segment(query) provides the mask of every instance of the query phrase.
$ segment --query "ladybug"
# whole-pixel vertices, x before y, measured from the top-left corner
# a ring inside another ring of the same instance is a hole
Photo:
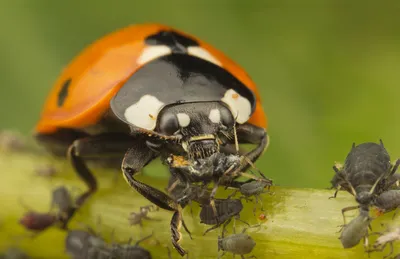
[[[97,182],[87,164],[87,160],[114,157],[121,158],[123,175],[128,183],[142,195],[161,208],[173,211],[177,210],[170,197],[157,189],[135,179],[134,175],[157,157],[164,159],[171,154],[184,156],[190,160],[203,159],[220,152],[235,153],[234,143],[252,143],[258,146],[244,155],[253,163],[268,147],[267,121],[256,85],[241,67],[218,50],[207,43],[193,36],[168,26],[157,24],[142,24],[129,26],[107,35],[93,43],[82,52],[65,68],[52,89],[46,101],[39,121],[36,126],[34,137],[56,155],[67,155],[77,173],[86,183],[88,190],[77,198],[76,205],[80,206],[97,190]],[[240,169],[245,169],[250,165],[246,164]]]

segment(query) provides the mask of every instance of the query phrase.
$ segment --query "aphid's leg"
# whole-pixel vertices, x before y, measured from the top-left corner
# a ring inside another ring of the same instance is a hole
[[[243,155],[248,158],[253,163],[259,158],[268,147],[269,143],[269,136],[264,128],[258,127],[248,123],[243,124],[238,124],[236,128],[237,136],[240,143],[258,144],[258,146],[251,151]],[[251,165],[247,162],[243,161],[242,165],[235,171],[239,171],[238,172],[242,171],[246,171]]]
[[[223,250],[222,254],[219,255],[218,258],[219,259],[223,257],[224,256],[226,252],[224,251]]]
[[[235,196],[238,190],[234,190],[230,195],[228,195],[226,199],[230,199]]]
[[[214,198],[218,189],[219,185],[219,181],[217,180],[214,181],[214,186],[212,190],[209,198],[210,200],[210,205],[213,211],[214,216],[217,222],[218,227],[220,225],[219,221],[219,217],[215,204],[215,200]],[[205,234],[204,232],[203,236]]]
[[[243,223],[244,224],[245,224],[250,227],[250,224],[247,222],[243,220],[238,217],[238,218],[235,219]]]
[[[142,242],[152,237],[153,235],[153,233],[149,235],[140,239],[137,241],[136,240],[135,246],[137,246]]]
[[[243,196],[241,196],[238,198],[242,200],[243,198],[246,202],[246,203],[250,201],[251,202],[254,200],[248,197],[250,196],[241,195]]]
[[[390,250],[389,254],[388,254],[382,258],[386,258],[392,255],[394,251],[393,244],[393,242],[389,242],[390,248]]]
[[[397,170],[400,164],[400,159],[397,159],[396,162],[393,167],[390,173],[390,175],[396,174],[395,173]]]
[[[217,222],[217,224],[210,228],[206,230],[203,234],[203,236],[207,234],[209,232],[213,230],[218,228],[221,224],[222,223]],[[231,219],[228,219],[224,224],[225,227],[229,222],[230,224]]]
[[[369,242],[368,237],[368,233],[367,235],[363,237],[364,241],[363,247],[364,245],[364,251],[368,252],[366,251],[368,251]]]
[[[178,252],[181,256],[183,256],[188,253],[179,245],[180,240],[182,239],[182,235],[180,231],[181,226],[184,225],[185,230],[188,231],[184,224],[182,220],[182,216],[180,211],[178,210],[176,210],[171,220],[170,226],[171,232],[171,240],[174,247]]]
[[[145,216],[142,218],[147,220],[154,221],[162,221],[159,219],[152,218],[148,216]]]
[[[167,188],[167,192],[170,193],[175,189],[177,185],[181,182],[179,178],[178,178]]]
[[[262,197],[259,196],[259,195],[255,195],[258,196],[259,201],[261,205],[261,206],[260,210],[263,211],[264,211],[263,202]]]
[[[358,205],[356,206],[350,206],[342,209],[342,213],[344,224],[345,226],[346,224],[345,215],[344,213],[351,210],[357,209],[361,206]]]
[[[91,171],[89,169],[84,161],[87,158],[99,158],[103,156],[120,155],[130,146],[132,145],[132,137],[109,134],[105,134],[103,135],[93,136],[75,140],[68,149],[67,155],[78,176],[84,181],[88,188],[88,190],[82,194],[76,199],[75,204],[76,208],[72,209],[63,223],[63,228],[66,228],[67,223],[71,219],[75,212],[97,189],[97,182]]]
[[[253,210],[253,214],[255,217],[256,213],[256,210],[258,202],[259,202],[258,195],[254,195],[255,199],[255,202]]]
[[[340,189],[340,186],[338,186],[335,191],[334,195],[330,197],[329,198],[329,199],[336,198],[338,193]]]

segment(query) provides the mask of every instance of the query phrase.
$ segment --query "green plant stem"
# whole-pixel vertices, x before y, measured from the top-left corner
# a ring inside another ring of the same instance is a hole
[[[333,194],[332,190],[301,189],[273,187],[274,195],[263,194],[263,202],[267,219],[263,221],[257,218],[262,213],[258,207],[255,217],[252,211],[254,204],[244,202],[245,207],[240,218],[252,225],[261,223],[261,227],[248,229],[248,233],[254,238],[257,244],[252,252],[259,258],[368,258],[361,244],[351,249],[343,249],[338,238],[340,227],[343,223],[340,209],[344,207],[354,205],[354,198],[345,192],[340,192],[336,199],[327,199]],[[75,195],[83,191],[85,187],[69,166],[68,161],[52,159],[40,153],[17,152],[0,152],[0,168],[2,176],[0,183],[1,196],[0,221],[0,252],[11,246],[17,246],[36,258],[67,258],[64,254],[64,245],[65,233],[54,226],[32,239],[29,234],[18,222],[25,210],[19,201],[20,199],[34,210],[45,212],[49,210],[51,190],[60,185],[66,185]],[[173,213],[161,210],[148,215],[155,220],[144,222],[144,227],[130,226],[127,219],[130,212],[137,211],[139,207],[150,203],[127,185],[118,171],[99,169],[95,172],[99,182],[100,189],[79,212],[72,221],[71,228],[84,228],[87,224],[110,240],[110,233],[114,230],[113,241],[126,241],[131,237],[136,240],[152,232],[161,245],[153,239],[144,242],[143,246],[151,251],[153,258],[168,258],[166,244],[171,248],[173,258],[180,258],[170,244],[169,221]],[[193,206],[193,218],[189,207],[184,210],[184,218],[194,237],[191,241],[182,228],[184,238],[181,244],[190,254],[190,258],[216,258],[218,230],[202,236],[203,232],[209,227],[199,223],[199,206]],[[35,169],[47,163],[54,165],[59,173],[50,178],[36,175]],[[166,185],[166,179],[142,175],[139,179],[163,190]],[[380,223],[387,222],[391,223],[391,215],[386,215],[374,221],[372,225],[374,231],[382,230]],[[150,167],[146,172],[163,170],[160,165]],[[237,220],[236,227],[239,232],[245,226]],[[373,253],[370,258],[381,258],[383,253]],[[220,191],[222,196],[227,195],[228,191]],[[227,229],[232,233],[232,225]]]

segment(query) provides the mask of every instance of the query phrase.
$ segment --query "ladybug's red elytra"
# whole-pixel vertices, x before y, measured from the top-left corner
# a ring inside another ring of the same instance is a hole
[[[238,143],[254,143],[256,147],[245,155],[253,163],[268,146],[267,121],[256,85],[241,67],[209,44],[193,36],[167,26],[157,24],[131,25],[109,34],[90,45],[73,60],[63,71],[49,94],[35,131],[37,139],[48,147],[55,154],[68,155],[75,170],[88,186],[88,190],[77,199],[76,203],[78,207],[97,189],[97,181],[84,161],[90,159],[119,155],[125,152],[122,167],[124,176],[128,183],[146,198],[158,206],[167,210],[176,211],[171,198],[159,190],[136,180],[132,177],[156,157],[163,159],[171,154],[180,155],[192,160],[208,157],[223,150],[229,150],[236,143],[232,135],[237,134]],[[247,169],[246,165],[240,169]]]

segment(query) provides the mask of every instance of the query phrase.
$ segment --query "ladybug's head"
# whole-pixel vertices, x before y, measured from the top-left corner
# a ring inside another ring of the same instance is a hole
[[[231,137],[233,133],[234,122],[234,118],[230,110],[223,104],[219,102],[196,102],[192,103],[175,104],[164,107],[160,112],[157,119],[157,124],[155,131],[163,135],[172,136],[179,136],[181,140],[179,143],[188,156],[195,159],[208,157],[219,151],[219,145],[226,143],[226,139]]]

